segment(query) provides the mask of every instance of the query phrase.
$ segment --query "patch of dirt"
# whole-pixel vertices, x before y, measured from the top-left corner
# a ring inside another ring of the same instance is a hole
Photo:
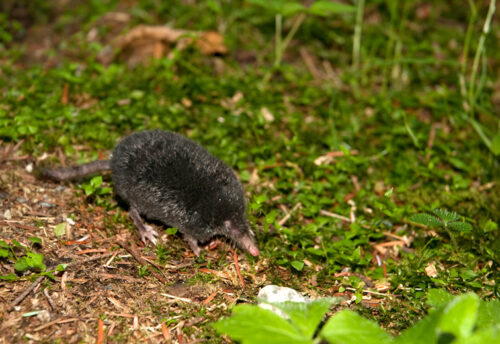
[[[65,343],[94,342],[98,331],[99,319],[103,319],[105,337],[114,342],[142,341],[161,342],[170,337],[179,342],[190,342],[204,337],[204,326],[217,318],[238,300],[250,301],[266,280],[263,273],[267,266],[263,259],[251,269],[243,253],[238,259],[246,287],[242,288],[234,265],[233,256],[225,243],[219,242],[215,250],[209,251],[205,246],[205,260],[197,260],[181,237],[164,234],[159,243],[167,248],[165,264],[160,265],[154,248],[142,246],[126,214],[117,215],[117,211],[124,213],[123,209],[106,210],[88,203],[85,196],[78,197],[75,184],[60,184],[38,180],[25,168],[34,160],[25,156],[20,160],[7,160],[0,164],[0,239],[11,245],[14,240],[45,256],[44,264],[52,269],[59,264],[68,264],[65,272],[55,274],[55,281],[46,277],[15,307],[14,301],[34,283],[28,272],[22,280],[12,282],[0,281],[0,343],[33,342],[58,339]],[[140,277],[142,265],[119,243],[124,241],[136,255],[144,260],[155,274]],[[3,259],[0,269],[0,275],[7,275],[14,270],[12,261]],[[66,223],[66,234],[57,238],[53,228],[61,223]],[[42,238],[42,245],[32,247],[29,237]],[[22,256],[23,249],[15,252]],[[32,311],[36,315],[26,316]],[[125,216],[118,220],[115,216]],[[169,322],[162,324],[167,318]]]

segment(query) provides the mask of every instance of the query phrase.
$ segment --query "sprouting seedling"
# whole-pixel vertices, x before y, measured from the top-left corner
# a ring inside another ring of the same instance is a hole
[[[436,209],[432,211],[432,214],[424,213],[420,213],[412,215],[409,220],[416,223],[422,224],[429,227],[436,228],[442,227],[447,231],[454,244],[455,248],[457,248],[457,244],[454,237],[452,231],[456,232],[460,232],[464,233],[472,230],[472,226],[468,223],[463,221],[461,216],[454,212],[443,209]]]

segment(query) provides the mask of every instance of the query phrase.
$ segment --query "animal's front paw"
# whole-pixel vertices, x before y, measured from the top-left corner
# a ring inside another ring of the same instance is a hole
[[[144,244],[147,244],[147,240],[148,240],[154,245],[156,245],[157,241],[158,233],[152,228],[154,227],[144,224],[144,229],[139,231],[140,239],[142,240]]]

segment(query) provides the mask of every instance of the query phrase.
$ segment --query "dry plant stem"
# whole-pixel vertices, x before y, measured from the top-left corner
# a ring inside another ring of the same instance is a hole
[[[468,97],[469,99],[470,113],[472,117],[474,114],[474,108],[476,95],[475,88],[476,77],[479,64],[480,57],[484,52],[484,45],[486,36],[490,30],[492,18],[495,11],[495,0],[490,0],[490,4],[481,35],[476,50],[472,68],[469,83],[469,88]]]
[[[149,272],[157,279],[164,284],[168,282],[164,278],[151,268],[147,261],[146,261],[130,246],[124,242],[122,241],[117,241],[117,243],[121,246],[133,256],[141,265],[146,266]]]
[[[465,99],[467,95],[467,89],[465,80],[465,76],[467,73],[467,66],[470,44],[473,28],[473,24],[477,16],[477,12],[476,7],[473,0],[467,0],[471,11],[469,21],[465,38],[461,64],[462,64],[461,69],[461,73],[459,76],[460,86],[460,90],[463,97]]]
[[[353,70],[358,70],[360,62],[360,55],[361,39],[362,27],[364,8],[364,0],[357,0],[356,8],[357,6],[356,15],[356,21],[353,40],[353,59],[352,64]]]
[[[236,270],[241,284],[243,289],[244,288],[246,287],[246,286],[240,271],[238,260],[238,256],[236,252],[236,250],[232,250],[233,254],[234,261]]]

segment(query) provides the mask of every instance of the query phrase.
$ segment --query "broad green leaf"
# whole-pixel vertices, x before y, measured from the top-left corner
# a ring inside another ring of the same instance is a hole
[[[282,318],[271,311],[257,306],[244,304],[240,305],[234,307],[232,316],[218,321],[212,325],[218,333],[223,333],[228,335],[233,339],[239,341],[244,344],[259,344],[263,343],[286,344],[311,344],[312,341],[299,332],[300,331],[288,321]]]
[[[55,277],[52,272],[48,271],[41,273],[43,275],[48,277],[53,280],[55,280]]]
[[[356,11],[356,7],[349,5],[341,3],[329,1],[319,0],[321,1],[316,1],[308,8],[308,12],[315,15],[326,16],[333,14],[351,13]]]
[[[1,240],[0,241],[0,247],[4,248],[8,248],[10,247],[5,241]]]
[[[477,320],[479,304],[479,297],[474,293],[462,295],[457,297],[446,305],[439,323],[439,330],[443,333],[450,333],[459,338],[466,338],[470,336]]]
[[[443,289],[430,289],[427,293],[427,304],[434,307],[438,307],[448,303],[449,302],[453,300],[454,296]]]
[[[273,15],[278,14],[282,14],[285,3],[285,1],[281,0],[275,0],[271,1],[265,0],[247,0],[249,3],[260,6],[267,10],[268,11]]]
[[[306,9],[302,4],[295,2],[286,2],[283,6],[281,10],[281,14],[286,17],[294,15],[301,12],[305,11]]]
[[[472,226],[468,223],[464,222],[450,222],[452,223],[448,223],[448,227],[452,229],[453,230],[463,232],[468,232],[472,230]]]
[[[455,212],[451,212],[445,209],[437,209],[433,210],[433,213],[441,219],[442,221],[447,223],[448,222],[456,221],[460,220],[460,216],[456,213]]]
[[[95,188],[99,187],[102,183],[103,182],[102,177],[103,176],[94,176],[90,181],[90,185],[91,185]]]
[[[172,235],[176,234],[178,231],[178,229],[174,227],[170,227],[172,228],[167,228],[166,231],[167,234]]]
[[[59,264],[56,268],[55,270],[58,271],[65,271],[68,264]]]
[[[7,249],[1,248],[0,251],[0,258],[7,258],[9,255],[9,250]]]
[[[367,344],[376,344],[393,343],[393,338],[386,333],[378,324],[361,316],[354,312],[349,310],[344,310],[337,313],[327,321],[327,322],[320,332],[320,336],[331,343],[346,344],[356,344],[360,343]]]
[[[293,265],[291,266],[298,271],[302,271],[304,266],[304,262],[302,261],[293,261],[289,264]]]
[[[38,244],[42,245],[42,239],[37,237],[29,237],[29,241],[30,241],[34,244]]]
[[[424,213],[418,213],[420,214],[415,214],[409,217],[409,220],[413,222],[421,224],[432,227],[438,227],[442,226],[442,222],[436,217],[435,216]]]
[[[21,257],[23,258],[18,259],[14,265],[14,268],[16,271],[23,272],[29,269],[29,265],[25,257]]]
[[[495,326],[500,327],[500,300],[496,299],[498,300],[481,301],[479,306],[477,324],[476,324],[478,328],[484,328],[490,326]]]
[[[395,343],[398,344],[419,344],[423,343],[428,344],[436,344],[438,339],[437,328],[439,321],[444,309],[444,305],[433,311],[418,322],[415,325],[404,331],[396,338]]]
[[[19,279],[15,274],[11,272],[7,275],[0,276],[0,280],[13,281],[15,281]]]
[[[499,154],[500,156],[500,132],[498,133],[497,133],[491,142],[491,146],[490,149],[494,155],[498,156]]]
[[[295,326],[297,326],[304,336],[308,338],[312,338],[319,324],[330,307],[334,303],[338,303],[340,299],[334,298],[322,298],[320,299],[305,303],[301,302],[290,302],[270,303],[270,304],[286,313],[290,318]]]
[[[469,337],[460,339],[453,342],[453,344],[496,344],[500,343],[500,325],[496,325],[498,326],[493,326],[486,328],[481,329],[475,332]]]
[[[34,267],[38,267],[40,268],[45,265],[43,265],[44,255],[39,253],[31,252],[27,252],[27,254],[26,254],[30,261],[31,266]]]
[[[65,235],[66,231],[66,225],[68,225],[64,222],[62,223],[60,223],[55,226],[54,231],[55,236],[58,237]]]

